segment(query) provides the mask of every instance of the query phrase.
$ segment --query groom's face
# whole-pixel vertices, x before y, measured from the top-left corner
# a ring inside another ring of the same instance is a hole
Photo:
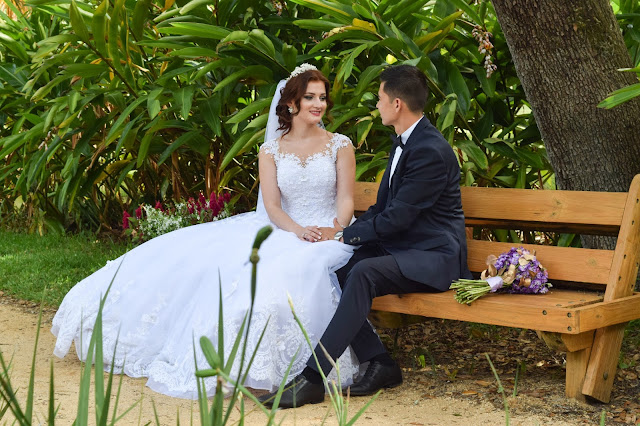
[[[395,99],[391,99],[384,90],[384,84],[386,83],[382,82],[379,89],[378,94],[378,101],[376,105],[377,108],[380,113],[380,115],[383,125],[393,125],[396,120],[397,111]]]

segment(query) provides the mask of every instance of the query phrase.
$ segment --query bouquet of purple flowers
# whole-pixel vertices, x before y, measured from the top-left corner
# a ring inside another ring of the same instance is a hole
[[[453,282],[450,288],[456,290],[455,299],[460,303],[469,304],[484,295],[502,289],[508,289],[512,293],[547,293],[552,285],[547,282],[548,274],[545,268],[540,264],[535,255],[522,247],[516,248],[515,247],[497,257],[492,255],[487,258],[487,269],[482,272],[480,280],[471,280],[461,279]]]

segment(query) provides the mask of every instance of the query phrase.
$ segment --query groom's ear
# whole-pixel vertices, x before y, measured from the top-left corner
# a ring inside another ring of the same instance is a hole
[[[393,103],[393,105],[396,111],[398,112],[402,110],[404,108],[406,108],[406,104],[399,98],[394,98]]]

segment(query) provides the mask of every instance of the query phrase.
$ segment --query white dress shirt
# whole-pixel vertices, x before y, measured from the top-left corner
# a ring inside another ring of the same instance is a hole
[[[411,134],[419,122],[423,117],[418,120],[400,135],[401,145],[397,146],[392,163],[391,168],[389,179],[389,187],[391,184],[391,180],[395,171],[398,162],[403,150],[402,146],[403,147],[406,143]]]

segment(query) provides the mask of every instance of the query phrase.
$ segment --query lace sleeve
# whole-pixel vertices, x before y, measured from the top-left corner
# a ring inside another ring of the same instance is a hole
[[[261,152],[275,156],[278,151],[278,144],[276,139],[272,139],[270,140],[265,142],[261,145],[260,150]]]
[[[332,139],[331,148],[332,158],[336,161],[338,151],[342,148],[349,146],[353,149],[353,145],[351,141],[347,136],[337,133],[335,133]]]

